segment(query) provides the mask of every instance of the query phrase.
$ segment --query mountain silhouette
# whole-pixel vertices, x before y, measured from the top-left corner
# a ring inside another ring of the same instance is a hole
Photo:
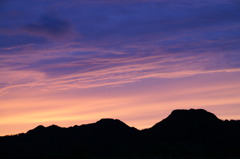
[[[192,109],[188,110],[175,110],[165,119],[153,126],[153,128],[157,127],[163,124],[171,126],[175,125],[184,126],[202,126],[218,124],[221,120],[219,119],[213,114],[203,109]]]
[[[152,142],[161,141],[172,143],[183,143],[187,142],[192,143],[209,143],[210,139],[212,143],[216,143],[222,135],[223,134],[220,134],[223,128],[223,121],[219,119],[213,114],[202,109],[192,109],[188,110],[175,110],[166,118],[156,124],[152,127],[148,129],[143,130],[142,133],[147,134],[148,138],[146,139]]]
[[[33,129],[28,131],[27,134],[36,134],[47,133],[60,131],[58,130],[62,128],[56,125],[52,125],[48,127],[44,127],[43,125],[40,125],[38,126],[37,127]]]
[[[130,127],[123,122],[117,119],[111,119],[107,118],[99,120],[95,123],[87,124],[66,128],[62,128],[56,125],[45,127],[41,125],[31,130],[24,134],[0,137],[0,153],[2,159],[29,158],[67,159],[88,158],[118,159],[137,158],[164,158],[168,159],[193,158],[240,158],[240,121],[224,121],[217,118],[214,114],[202,109],[191,109],[189,110],[174,110],[169,116],[148,129],[140,130]]]

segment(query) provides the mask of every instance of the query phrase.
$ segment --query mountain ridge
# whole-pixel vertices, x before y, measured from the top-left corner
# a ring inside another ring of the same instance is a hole
[[[106,126],[106,124],[110,124],[108,126],[118,126],[117,124],[134,129],[141,131],[149,129],[153,129],[159,125],[164,124],[164,125],[179,124],[184,124],[184,121],[185,121],[187,125],[186,114],[190,116],[187,116],[188,119],[191,119],[191,122],[201,122],[201,124],[212,123],[216,122],[214,123],[224,122],[224,120],[218,119],[216,115],[203,109],[196,109],[190,108],[192,109],[177,109],[172,111],[169,116],[168,116],[155,124],[151,127],[150,128],[138,129],[137,128],[128,126],[127,124],[118,119],[110,118],[103,118],[93,123],[78,125],[67,127],[61,127],[57,125],[53,124],[49,126],[38,125],[38,126],[34,128],[29,130],[25,133],[21,133],[13,135],[9,135],[1,136],[0,137],[13,136],[21,134],[25,134],[34,132],[38,131],[42,131],[48,129],[71,129],[75,127],[81,127],[93,125]],[[225,122],[240,122],[240,120],[225,120]],[[197,118],[197,121],[192,119]]]
[[[200,156],[200,158],[206,158],[206,156],[213,155],[226,159],[230,153],[231,159],[240,158],[240,140],[239,136],[240,132],[240,121],[224,121],[217,118],[214,114],[202,109],[191,109],[189,110],[174,110],[169,116],[148,129],[140,130],[129,126],[120,120],[116,119],[105,118],[93,123],[80,125],[67,128],[63,128],[56,125],[52,125],[47,127],[40,125],[35,128],[30,130],[26,133],[10,136],[0,137],[0,152],[4,159],[27,158],[35,158],[40,159],[44,158],[53,159],[71,159],[86,158],[93,159],[102,158],[107,159],[122,158],[126,159],[131,158],[142,158],[141,156],[148,158],[161,158],[172,159],[171,157],[166,158],[165,154],[171,155],[175,154],[176,159],[179,155],[183,158],[188,158],[187,154],[192,154],[191,158],[198,158],[195,156]]]

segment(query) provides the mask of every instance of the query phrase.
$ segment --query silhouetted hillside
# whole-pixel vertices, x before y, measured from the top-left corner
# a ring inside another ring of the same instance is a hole
[[[200,142],[204,142],[208,143],[210,140],[212,141],[219,137],[223,135],[221,132],[223,128],[224,124],[223,125],[224,122],[219,119],[213,114],[202,109],[192,109],[188,110],[174,110],[167,118],[156,124],[151,128],[142,131],[145,133],[153,140],[156,141],[156,139],[167,142],[194,142],[192,143]],[[220,136],[217,135],[221,134]]]
[[[185,127],[192,126],[197,126],[195,127],[202,126],[206,126],[218,124],[218,123],[222,121],[219,119],[213,114],[202,109],[192,109],[188,110],[175,110],[165,119],[153,126],[153,128],[156,128],[162,125],[177,126],[187,126]]]
[[[137,158],[154,159],[160,158],[165,159],[196,158],[222,158],[226,159],[228,158],[235,159],[240,158],[240,121],[223,121],[219,119],[213,114],[202,109],[192,109],[188,110],[175,110],[165,119],[156,124],[152,127],[141,131],[127,125],[121,121],[116,119],[102,119],[95,123],[65,128],[54,125],[48,127],[40,126],[26,132],[28,133],[11,136],[0,137],[0,149],[1,159],[19,159],[23,158],[48,159],[77,159],[84,158],[120,159]]]

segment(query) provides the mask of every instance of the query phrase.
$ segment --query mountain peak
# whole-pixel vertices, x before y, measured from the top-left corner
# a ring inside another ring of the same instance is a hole
[[[191,109],[187,110],[183,109],[180,109],[172,111],[172,113],[166,118],[169,119],[186,120],[195,120],[204,121],[215,120],[213,121],[219,120],[214,114],[207,111],[203,109]]]
[[[203,109],[188,109],[190,110],[183,109],[173,110],[172,112],[168,117],[164,119],[160,122],[153,126],[153,127],[157,127],[161,125],[166,125],[170,126],[175,125],[194,125],[198,126],[203,125],[209,125],[217,123],[222,120],[217,118],[214,114],[207,111]]]
[[[97,126],[109,127],[109,128],[113,127],[111,128],[118,127],[123,127],[127,128],[130,127],[123,122],[118,119],[104,118],[100,120],[95,123]]]
[[[53,129],[57,129],[62,128],[57,125],[53,125],[55,124],[48,126],[47,128]]]
[[[101,119],[95,123],[102,124],[122,124],[123,122],[118,119],[107,118],[103,118]]]
[[[41,125],[40,125],[35,128],[33,129],[42,129],[47,128],[45,126]]]
[[[31,130],[30,130],[27,132],[28,134],[31,133],[41,132],[45,130],[47,128],[45,126],[41,125],[40,125],[35,128]]]
[[[130,132],[137,132],[138,130],[136,128],[132,127],[130,127],[126,124],[120,120],[118,119],[104,118],[100,120],[95,123],[91,124],[100,131],[111,133],[114,132],[120,134],[118,133],[122,133],[124,134]]]
[[[49,132],[53,133],[59,130],[60,129],[62,128],[56,125],[51,125],[47,127],[43,126],[44,125],[40,125],[38,126],[37,127],[33,129],[28,131],[27,133],[30,134],[40,134],[44,132],[46,133],[46,132],[50,133]]]

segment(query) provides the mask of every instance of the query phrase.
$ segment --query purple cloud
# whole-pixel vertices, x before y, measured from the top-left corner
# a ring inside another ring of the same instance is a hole
[[[53,16],[51,15],[43,15],[45,16],[41,16],[40,19],[36,22],[29,24],[26,25],[25,28],[28,31],[34,34],[41,35],[47,35],[51,36],[56,37],[62,36],[69,32],[71,29],[71,24],[66,20],[61,19]]]
[[[160,78],[193,75],[199,73],[225,71],[229,69],[238,71],[239,65],[239,40],[240,35],[239,28],[240,22],[239,3],[235,1],[197,1],[191,2],[186,0],[174,1],[159,0],[149,1],[145,0],[135,1],[120,1],[116,0],[92,1],[80,1],[70,0],[68,4],[62,0],[47,1],[44,3],[37,1],[24,0],[25,3],[17,1],[9,2],[3,16],[3,21],[0,26],[0,33],[2,33],[0,43],[1,49],[0,56],[2,71],[23,71],[40,73],[42,80],[50,81],[54,79],[56,81],[66,81],[77,84],[87,80],[91,83],[98,83],[98,85],[107,85],[107,82],[112,83],[125,83],[146,78]],[[74,35],[75,37],[71,39],[65,38]],[[66,39],[60,41],[54,39]],[[45,14],[50,12],[55,14]],[[4,33],[6,29],[9,33]],[[41,76],[44,74],[46,79]],[[30,17],[28,13],[32,13]]]

